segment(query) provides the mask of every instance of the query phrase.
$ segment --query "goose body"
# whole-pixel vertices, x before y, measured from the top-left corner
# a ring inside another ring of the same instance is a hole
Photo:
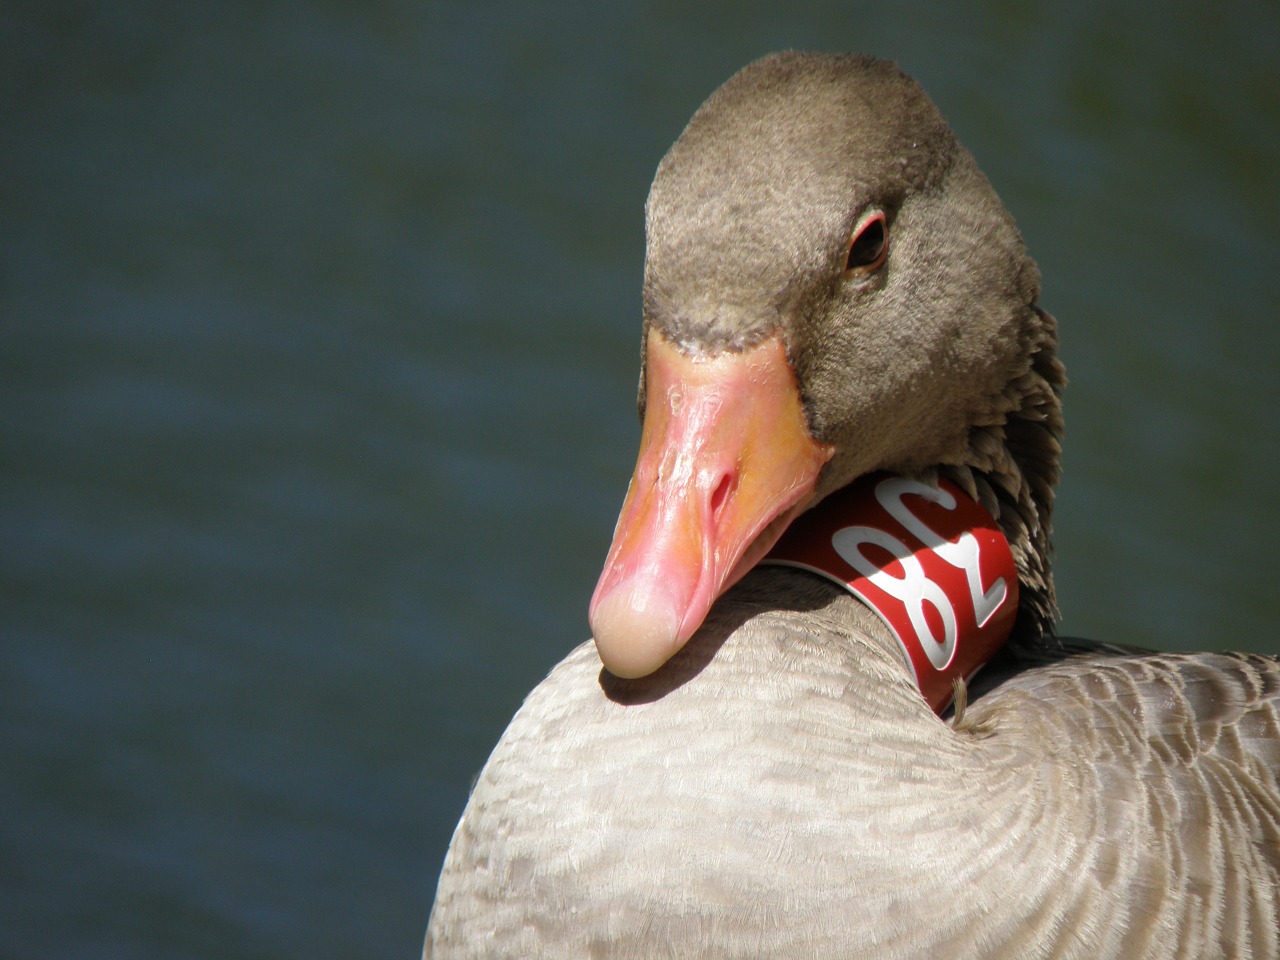
[[[782,53],[752,64],[710,98],[663,162],[649,199],[642,454],[592,609],[594,641],[577,648],[527,697],[482,772],[449,848],[427,932],[425,957],[935,958],[1280,958],[1280,660],[1245,654],[1150,654],[1055,640],[1048,536],[1061,425],[1055,324],[1037,305],[1038,275],[1004,209],[919,88],[890,64],[865,58]],[[1010,647],[969,706],[943,721],[925,703],[891,632],[861,601],[803,570],[753,566],[794,515],[873,470],[951,479],[988,507],[1009,540],[1023,595]],[[756,407],[735,414],[741,396],[779,398],[777,425]],[[737,433],[771,431],[765,455]]]

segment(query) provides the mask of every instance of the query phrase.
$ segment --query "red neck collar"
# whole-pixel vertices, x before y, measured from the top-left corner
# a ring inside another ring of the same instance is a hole
[[[925,699],[940,715],[952,701],[954,679],[968,679],[998,651],[1011,632],[1018,607],[1019,590],[1016,567],[1006,538],[988,511],[949,481],[939,480],[936,486],[885,474],[867,475],[833,494],[795,520],[762,562],[802,568],[826,577],[854,594],[882,619],[899,642]]]

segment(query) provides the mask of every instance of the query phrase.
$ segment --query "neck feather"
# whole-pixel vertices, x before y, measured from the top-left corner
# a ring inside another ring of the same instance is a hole
[[[1020,579],[1021,597],[1019,615],[1010,642],[1015,648],[1032,649],[1055,646],[1055,622],[1058,613],[1052,571],[1052,515],[1055,487],[1059,478],[1063,424],[1061,393],[1067,378],[1057,355],[1056,321],[1037,306],[1038,324],[1026,370],[1010,382],[996,402],[992,420],[972,428],[964,463],[944,465],[938,470],[987,507],[1008,538]]]

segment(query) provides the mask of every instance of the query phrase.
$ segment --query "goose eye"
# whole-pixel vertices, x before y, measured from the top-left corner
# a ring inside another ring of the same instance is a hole
[[[873,272],[883,264],[887,256],[888,240],[885,214],[881,211],[875,211],[858,225],[851,240],[845,269],[846,273],[860,276]]]

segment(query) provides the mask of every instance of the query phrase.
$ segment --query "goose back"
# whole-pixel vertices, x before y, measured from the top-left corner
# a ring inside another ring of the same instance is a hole
[[[578,648],[528,697],[482,773],[450,848],[428,934],[427,957],[866,957],[1117,958],[1274,957],[1280,949],[1280,663],[1269,657],[1074,652],[1021,671],[973,703],[958,724],[944,723],[925,707],[883,629],[852,599],[802,572],[761,569],[724,598],[686,649],[653,676],[624,682],[603,673],[591,644]]]

